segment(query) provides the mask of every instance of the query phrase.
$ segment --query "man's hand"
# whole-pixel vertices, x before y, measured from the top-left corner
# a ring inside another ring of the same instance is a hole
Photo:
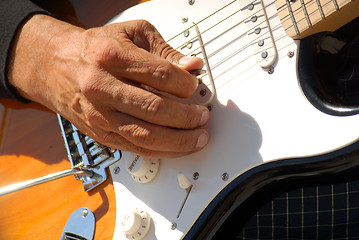
[[[134,21],[121,23],[85,30],[44,15],[35,15],[26,22],[20,31],[14,44],[8,73],[9,81],[23,97],[41,103],[69,120],[83,133],[105,145],[115,148],[140,154],[145,157],[178,157],[198,151],[206,145],[209,139],[209,132],[202,127],[209,120],[209,110],[203,106],[184,104],[170,98],[167,93],[182,98],[190,97],[197,88],[198,81],[189,71],[203,68],[202,59],[185,57],[170,47],[151,24],[145,21]]]

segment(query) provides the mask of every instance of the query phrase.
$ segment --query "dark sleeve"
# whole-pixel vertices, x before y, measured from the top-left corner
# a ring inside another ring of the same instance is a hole
[[[23,102],[27,102],[29,101],[18,95],[15,89],[8,83],[7,76],[7,64],[11,51],[11,47],[12,43],[16,36],[17,31],[22,25],[26,19],[35,14],[49,14],[47,12],[28,0],[0,0],[0,97],[16,99]]]

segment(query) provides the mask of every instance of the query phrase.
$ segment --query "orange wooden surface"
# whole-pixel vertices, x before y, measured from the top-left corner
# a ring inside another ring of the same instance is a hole
[[[74,211],[79,208],[86,207],[93,211],[96,219],[95,240],[101,240],[112,239],[114,231],[116,210],[114,190],[111,179],[88,193],[84,192],[81,181],[76,180],[74,176],[70,176],[0,197],[0,240],[7,239],[33,239],[40,240],[59,239],[68,219]],[[0,98],[0,187],[44,176],[48,174],[64,170],[71,167],[67,157],[63,141],[55,114],[38,104],[23,104],[10,100]],[[103,0],[70,0],[80,21],[89,26],[99,26],[103,25],[119,13],[127,8],[149,0],[133,0],[125,1]],[[58,9],[60,13],[63,9]]]
[[[101,239],[112,239],[115,223],[115,198],[113,184],[109,181],[88,193],[84,192],[81,181],[76,180],[74,176],[71,176],[36,186],[0,197],[0,239],[59,239],[66,223],[71,214],[78,208],[87,207],[95,213],[96,223],[95,240]],[[0,187],[21,181],[32,179],[70,168],[70,164],[67,158],[62,138],[55,114],[50,112],[36,104],[24,105],[8,100],[0,99],[1,134],[0,151]]]

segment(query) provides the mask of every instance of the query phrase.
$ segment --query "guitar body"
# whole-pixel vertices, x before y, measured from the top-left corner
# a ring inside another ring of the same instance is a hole
[[[81,181],[76,180],[74,176],[70,176],[6,195],[0,197],[0,239],[60,239],[63,230],[72,213],[79,208],[87,207],[94,213],[96,221],[95,239],[112,239],[114,231],[116,210],[114,189],[110,179],[102,187],[88,193],[84,191]],[[0,166],[1,176],[0,187],[19,182],[34,179],[49,174],[68,169],[71,167],[66,154],[57,119],[55,114],[36,104],[25,105],[6,99],[1,99],[0,112],[1,124]]]
[[[71,214],[80,208],[86,207],[94,213],[96,222],[94,239],[142,239],[144,234],[125,235],[121,226],[129,218],[123,213],[143,211],[151,217],[145,239],[194,239],[193,231],[201,232],[204,228],[196,227],[198,222],[206,223],[209,210],[222,203],[217,196],[225,196],[229,189],[238,189],[250,196],[259,186],[267,182],[257,178],[248,185],[241,186],[238,180],[259,168],[275,168],[295,157],[299,169],[301,160],[307,166],[311,166],[311,159],[354,145],[358,141],[359,125],[359,115],[347,114],[341,117],[324,113],[312,105],[302,92],[298,75],[298,59],[300,42],[287,36],[281,24],[274,1],[253,2],[225,0],[188,1],[170,0],[154,0],[134,7],[114,18],[111,22],[139,19],[145,19],[151,22],[171,45],[187,55],[196,55],[206,60],[207,72],[202,78],[203,83],[189,101],[204,105],[211,100],[211,119],[207,126],[211,134],[211,140],[208,146],[198,153],[178,159],[159,159],[159,169],[152,181],[146,183],[136,182],[127,169],[134,166],[140,157],[123,151],[121,160],[110,167],[108,172],[109,178],[105,183],[87,193],[80,182],[73,177],[64,178],[0,197],[0,239],[59,239]],[[0,111],[1,121],[0,163],[1,179],[0,187],[21,181],[33,179],[70,168],[55,114],[51,113],[35,104],[23,105],[7,100],[1,99]],[[264,176],[273,182],[286,176],[280,171],[270,171]],[[192,188],[182,189],[177,176],[185,176]],[[212,86],[209,71],[213,76]],[[322,159],[329,161],[330,156]]]
[[[298,60],[300,41],[289,38],[281,24],[274,1],[255,2],[254,11],[250,10],[251,1],[220,1],[212,0],[187,2],[181,1],[153,0],[130,9],[116,18],[111,22],[139,19],[145,19],[155,25],[164,38],[173,47],[188,55],[195,55],[207,59],[213,76],[216,94],[211,104],[211,119],[207,126],[211,134],[211,140],[208,146],[198,153],[179,159],[160,159],[159,170],[156,177],[150,182],[145,184],[136,182],[127,170],[138,159],[130,153],[123,153],[123,158],[111,167],[113,173],[115,168],[121,168],[120,173],[112,175],[116,192],[117,222],[123,222],[122,213],[129,210],[142,209],[150,214],[154,222],[146,239],[177,239],[190,237],[198,219],[203,219],[203,227],[208,220],[199,216],[212,216],[207,211],[214,204],[222,205],[215,197],[228,192],[226,187],[252,169],[271,163],[272,168],[294,158],[299,158],[308,165],[309,159],[339,150],[358,141],[359,125],[359,116],[354,114],[347,116],[335,116],[324,113],[312,105],[304,95],[299,82]],[[208,74],[201,78],[206,85],[201,85],[190,101],[198,103],[205,103],[213,92]],[[178,175],[185,175],[192,185],[190,193],[179,186]],[[255,192],[263,179],[259,180],[242,190],[248,195]],[[115,239],[127,239],[117,224],[115,232]],[[282,177],[279,172],[271,171],[279,175],[265,175],[274,182]],[[207,95],[202,98],[201,89],[206,89]],[[206,57],[201,46],[199,38],[202,38]],[[264,47],[260,46],[259,41],[264,39]],[[204,228],[196,228],[200,233]],[[219,217],[226,216],[224,211]],[[200,33],[196,32],[196,24]],[[255,31],[260,27],[260,32]]]

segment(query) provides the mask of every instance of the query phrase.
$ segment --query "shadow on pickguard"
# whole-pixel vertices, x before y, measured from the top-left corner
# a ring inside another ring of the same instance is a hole
[[[230,99],[225,106],[215,100],[213,104],[210,121],[206,127],[209,129],[211,136],[210,142],[202,151],[185,157],[174,159],[161,159],[160,165],[160,169],[157,176],[152,182],[145,184],[141,184],[133,181],[128,173],[125,169],[118,174],[114,180],[120,183],[132,193],[137,199],[123,199],[123,201],[130,202],[140,201],[169,221],[177,223],[177,230],[184,232],[189,228],[188,224],[196,219],[213,197],[228,183],[240,174],[252,167],[264,162],[259,152],[262,142],[262,134],[258,124],[253,118],[246,113],[241,111]],[[177,218],[178,213],[185,196],[185,191],[179,187],[177,177],[178,173],[183,173],[192,181],[193,187],[179,217]],[[195,172],[199,174],[198,180],[193,180],[192,176]],[[228,180],[223,180],[222,177],[224,173],[228,174]],[[123,163],[127,159],[122,159]],[[119,206],[123,202],[118,202]],[[155,231],[162,231],[158,229]]]

